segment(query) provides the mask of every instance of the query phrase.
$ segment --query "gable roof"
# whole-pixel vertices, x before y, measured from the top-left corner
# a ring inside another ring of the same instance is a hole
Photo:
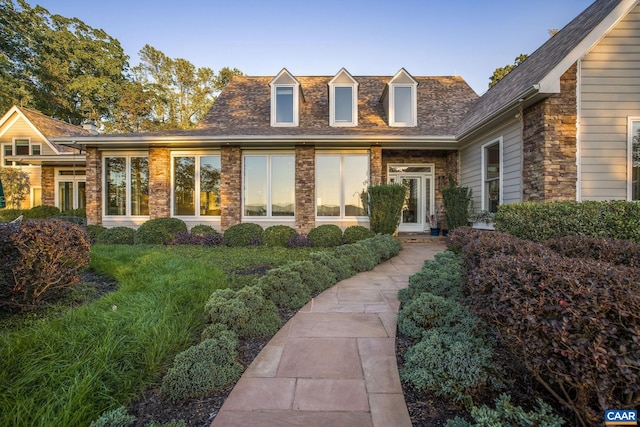
[[[538,93],[559,93],[559,78],[572,65],[589,51],[611,28],[619,20],[636,4],[638,0],[597,0],[533,53],[529,57],[484,94],[472,105],[461,124],[457,134],[461,137],[518,103],[519,100]]]
[[[453,136],[472,101],[478,96],[461,77],[414,77],[418,84],[417,94],[418,100],[418,126],[409,128],[389,127],[380,98],[392,76],[353,76],[358,83],[358,126],[349,128],[340,127],[336,128],[329,125],[329,96],[328,85],[334,76],[296,76],[304,95],[304,101],[300,106],[299,126],[286,128],[270,126],[270,87],[271,77],[257,77],[235,76],[227,86],[202,121],[198,129],[194,131],[194,135],[246,136],[257,135],[263,136],[294,135],[304,136],[309,135],[337,135],[448,136]]]

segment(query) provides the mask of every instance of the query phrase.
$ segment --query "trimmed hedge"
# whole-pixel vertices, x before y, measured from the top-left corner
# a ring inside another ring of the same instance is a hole
[[[308,237],[313,247],[320,247],[324,248],[335,247],[342,243],[343,232],[338,226],[331,224],[325,224],[314,228],[308,233]]]
[[[217,231],[211,226],[204,224],[199,224],[194,226],[193,226],[190,231],[191,235],[203,236],[207,234],[213,233],[217,233]]]
[[[97,237],[103,232],[107,230],[107,228],[103,226],[99,225],[88,225],[87,227],[86,225],[86,230],[89,237],[91,243],[96,243]]]
[[[376,233],[367,227],[357,225],[355,226],[350,226],[345,229],[343,235],[343,243],[348,244],[355,243],[362,240],[370,238],[375,237]]]
[[[289,268],[300,275],[303,284],[308,288],[311,293],[318,293],[323,291],[334,285],[336,282],[336,275],[326,266],[308,260],[292,262],[285,265]]]
[[[259,225],[254,223],[241,223],[229,227],[224,233],[224,240],[228,246],[237,247],[243,247],[260,245],[263,232],[263,228]]]
[[[330,269],[335,276],[337,282],[353,276],[354,273],[351,268],[350,264],[347,260],[337,257],[330,253],[324,252],[315,252],[310,254],[310,258],[312,262],[325,266]]]
[[[121,226],[122,227],[115,227],[104,230],[98,234],[95,240],[95,243],[104,244],[114,244],[133,245],[135,237],[135,230],[130,228]]]
[[[554,237],[573,236],[605,237],[640,242],[640,202],[608,201],[603,202],[591,201],[578,202],[572,201],[564,202],[546,202],[542,203],[530,202],[501,205],[496,213],[494,224],[496,230],[508,233],[520,238],[541,242]]]
[[[356,273],[371,270],[377,265],[376,257],[371,249],[365,245],[361,245],[356,243],[339,247],[334,252],[334,256],[343,259],[348,262],[352,271]]]
[[[590,259],[614,264],[640,268],[640,244],[624,240],[619,240],[607,238],[595,238],[575,236],[567,236],[548,240],[544,244],[558,253],[563,256]]]
[[[422,293],[426,292],[457,301],[463,300],[462,286],[463,278],[463,269],[461,256],[450,251],[447,251],[436,254],[434,260],[426,260],[423,267],[420,271],[409,277],[409,282],[408,287],[399,291],[398,296],[401,302],[406,303],[415,298]]]
[[[156,218],[145,222],[135,231],[134,244],[166,244],[175,239],[178,234],[187,232],[187,227],[184,221],[176,218]]]
[[[376,184],[368,187],[367,191],[369,206],[368,210],[371,230],[375,233],[388,234],[393,234],[398,227],[403,204],[405,200],[407,190],[405,186],[401,184]]]
[[[291,227],[284,225],[274,225],[276,226],[271,226],[265,229],[262,235],[262,243],[267,246],[274,247],[287,247],[290,240],[296,235],[296,231]]]
[[[301,276],[296,272],[285,266],[276,268],[270,270],[259,279],[256,286],[262,289],[266,298],[274,303],[279,309],[298,309],[304,305],[311,299],[310,290],[302,281]]]

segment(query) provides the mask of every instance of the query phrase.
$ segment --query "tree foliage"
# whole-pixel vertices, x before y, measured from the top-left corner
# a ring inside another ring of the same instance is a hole
[[[503,67],[496,68],[494,71],[492,76],[490,77],[489,88],[493,87],[496,84],[525,60],[529,56],[526,54],[521,54],[517,57],[516,57],[513,64],[508,64]]]
[[[30,187],[29,174],[26,172],[16,168],[6,167],[0,167],[0,180],[2,183],[5,195],[7,208],[19,209],[21,204],[30,192]]]

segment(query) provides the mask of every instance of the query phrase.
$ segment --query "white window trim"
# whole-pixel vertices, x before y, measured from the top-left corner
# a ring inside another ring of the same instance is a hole
[[[274,156],[292,156],[294,160],[294,173],[295,171],[295,153],[286,151],[278,152],[271,152],[265,153],[248,151],[242,154],[242,170],[241,193],[241,204],[242,220],[269,220],[278,220],[284,222],[295,219],[296,210],[295,201],[295,174],[294,177],[294,216],[272,216],[272,196],[271,192],[272,188],[272,165],[271,158]],[[266,179],[267,183],[267,197],[266,201],[267,205],[267,211],[265,216],[249,216],[245,215],[245,160],[246,157],[267,157],[267,175]]]
[[[395,83],[391,83],[389,90],[389,125],[392,127],[417,127],[417,84]],[[397,122],[395,119],[395,89],[399,87],[407,87],[411,89],[411,122]]]
[[[318,156],[336,156],[340,158],[340,216],[320,216],[317,214],[318,210],[318,196],[314,188],[314,210],[316,221],[329,221],[334,220],[336,221],[348,219],[368,219],[368,215],[358,216],[345,216],[345,203],[344,180],[345,175],[347,174],[344,167],[344,157],[351,155],[367,155],[368,161],[368,180],[371,181],[371,154],[367,151],[338,152],[332,151],[320,152],[316,151],[315,156],[316,160]],[[316,177],[314,175],[314,187],[316,187],[315,182]]]
[[[10,147],[12,155],[13,155],[13,147],[14,147],[13,143],[3,143],[1,144],[0,145],[0,166],[5,167],[9,167],[14,166],[14,162],[11,162],[11,165],[5,165],[5,147]]]
[[[149,159],[149,152],[115,152],[111,153],[107,152],[102,154],[102,212],[103,218],[109,219],[128,218],[141,218],[145,219],[149,218],[149,215],[131,215],[131,157],[143,157]],[[107,214],[106,178],[106,159],[112,157],[125,157],[125,166],[126,198],[125,215],[111,215]]]
[[[200,215],[200,157],[217,156],[222,160],[220,151],[214,152],[171,152],[171,170],[170,177],[171,195],[170,199],[171,207],[171,217],[187,220],[199,219],[206,220],[220,220],[221,215]],[[196,157],[195,169],[194,173],[196,178],[194,191],[195,193],[195,215],[174,215],[175,199],[174,174],[174,157]]]
[[[79,195],[78,182],[84,182],[86,186],[86,170],[82,168],[82,175],[74,175],[60,176],[59,173],[61,171],[74,171],[79,172],[79,170],[72,168],[54,168],[54,195],[55,199],[54,204],[57,208],[61,208],[59,204],[59,182],[69,182],[73,183],[73,200],[72,204],[74,209],[78,209],[79,201]]]
[[[20,140],[21,141],[25,140],[28,141],[29,147],[29,154],[30,156],[32,152],[31,149],[31,138],[29,137],[15,137],[13,138],[12,139],[12,152],[15,157],[16,153],[16,141]]]
[[[336,84],[330,83],[330,126],[335,127],[354,127],[358,125],[358,83],[350,84]],[[335,88],[348,87],[352,89],[352,119],[350,122],[342,121],[336,121],[335,115],[336,103]]]
[[[30,155],[34,156],[33,151],[33,147],[35,147],[36,146],[40,148],[40,155],[42,155],[42,144],[40,143],[30,143],[30,147],[29,149]]]
[[[499,167],[500,168],[499,175],[499,182],[500,188],[498,205],[503,204],[503,192],[504,188],[503,181],[503,136],[500,137],[482,145],[481,148],[481,168],[482,172],[481,193],[481,210],[487,210],[488,208],[486,201],[486,183],[487,179],[486,168],[486,149],[491,146],[497,144],[499,145],[499,154],[500,158]]]
[[[627,123],[627,201],[632,201],[632,188],[633,166],[633,126],[634,122],[640,122],[640,116],[628,116]]]
[[[297,127],[299,124],[299,84],[271,84],[271,127]],[[276,98],[277,89],[283,87],[289,87],[293,88],[293,122],[278,122],[277,119],[277,96]]]

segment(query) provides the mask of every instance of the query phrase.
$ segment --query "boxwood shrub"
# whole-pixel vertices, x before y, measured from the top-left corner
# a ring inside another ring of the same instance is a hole
[[[334,256],[345,260],[349,264],[352,271],[357,272],[367,271],[372,269],[377,265],[376,258],[371,249],[363,245],[355,244],[352,244],[339,247],[334,251]]]
[[[350,226],[345,229],[343,235],[343,241],[345,244],[349,244],[373,237],[377,234],[367,227],[357,225],[355,226]]]
[[[89,237],[91,243],[95,243],[97,239],[98,235],[107,230],[107,228],[101,225],[88,225],[87,227],[86,225],[86,230]]]
[[[325,266],[331,270],[336,277],[336,281],[340,281],[348,278],[354,275],[354,273],[349,262],[343,258],[339,258],[330,253],[324,252],[315,252],[310,254],[310,258],[312,262]]]
[[[368,211],[371,229],[376,233],[387,234],[392,235],[398,227],[403,204],[405,200],[407,189],[403,184],[379,184],[370,186],[367,191],[369,206]]]
[[[313,229],[308,233],[308,237],[313,247],[320,247],[324,248],[335,247],[341,244],[343,235],[342,230],[337,226],[333,224],[323,224]]]
[[[192,235],[204,236],[204,235],[212,233],[217,233],[217,232],[212,226],[204,224],[199,224],[194,226],[193,226],[190,231]]]
[[[273,302],[278,308],[285,309],[298,309],[307,303],[311,297],[309,288],[303,282],[299,274],[286,266],[271,269],[257,281],[257,287],[263,290],[265,298]]]
[[[267,246],[274,247],[287,247],[288,243],[291,238],[296,235],[296,231],[291,227],[284,225],[275,225],[265,229],[262,235],[262,243]]]
[[[187,227],[183,220],[176,218],[156,218],[145,222],[136,230],[134,240],[135,244],[166,244],[176,238],[179,233],[187,232]]]
[[[224,232],[224,238],[227,245],[234,247],[243,247],[260,245],[263,232],[263,228],[259,225],[254,223],[240,223],[242,224],[237,224],[230,227]]]
[[[423,292],[428,292],[439,296],[457,301],[463,301],[463,295],[462,287],[463,277],[463,267],[460,255],[456,254],[451,251],[447,251],[436,254],[434,260],[426,260],[423,267],[420,271],[409,277],[408,287],[399,291],[398,296],[401,302],[405,303],[416,297]]]
[[[119,226],[121,227],[115,227],[104,230],[97,235],[95,242],[103,244],[117,244],[132,245],[134,244],[135,230],[127,227]]]
[[[309,260],[291,262],[285,265],[289,268],[300,275],[302,281],[312,294],[321,292],[334,285],[337,281],[335,275],[327,266],[313,262]]]

